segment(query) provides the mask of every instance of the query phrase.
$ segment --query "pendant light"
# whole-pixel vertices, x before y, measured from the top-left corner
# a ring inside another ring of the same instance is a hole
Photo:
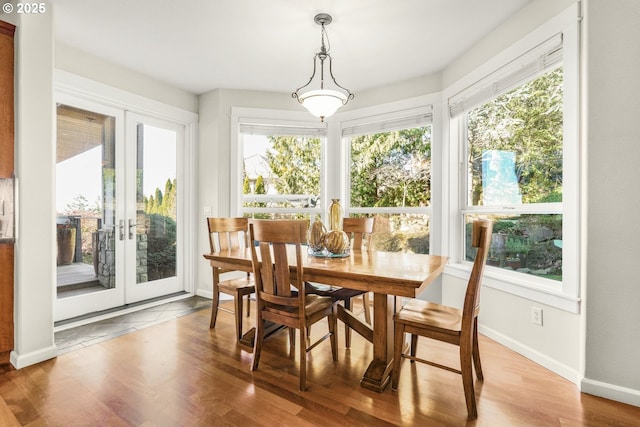
[[[325,26],[332,22],[332,18],[329,14],[321,13],[314,16],[314,22],[321,26],[321,46],[319,51],[314,55],[313,73],[307,84],[296,89],[291,95],[312,114],[317,117],[322,121],[327,117],[331,116],[342,106],[347,104],[349,100],[354,99],[354,94],[347,89],[337,83],[332,71],[332,59],[329,53],[330,45]],[[325,62],[328,58],[328,74],[330,78],[325,83]],[[317,89],[313,89],[314,78]],[[316,79],[316,73],[320,75]],[[320,64],[318,69],[318,60]]]

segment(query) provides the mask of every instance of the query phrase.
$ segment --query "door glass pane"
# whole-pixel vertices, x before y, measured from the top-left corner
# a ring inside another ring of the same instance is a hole
[[[57,105],[56,209],[57,213],[56,227],[57,243],[57,282],[58,298],[115,287],[115,254],[117,237],[115,227],[115,118],[66,105]]]
[[[136,283],[143,283],[176,276],[176,234],[177,212],[177,179],[176,162],[177,136],[176,132],[140,123],[137,127],[137,152],[136,211]]]

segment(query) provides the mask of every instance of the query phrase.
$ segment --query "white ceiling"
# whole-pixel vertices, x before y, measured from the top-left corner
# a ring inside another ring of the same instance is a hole
[[[311,74],[313,56],[320,46],[320,27],[312,20],[318,12],[330,13],[334,21],[326,28],[330,39],[334,75],[339,83],[354,92],[438,72],[531,0],[107,0],[54,0],[55,37],[58,42],[74,47],[185,90],[198,94],[218,88],[226,88],[288,92],[306,83]]]

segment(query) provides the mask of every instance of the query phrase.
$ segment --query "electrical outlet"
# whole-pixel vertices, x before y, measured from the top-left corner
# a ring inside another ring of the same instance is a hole
[[[206,217],[211,217],[212,213],[212,209],[211,206],[204,206],[203,211],[203,215]]]
[[[532,307],[531,310],[531,322],[536,325],[542,326],[543,324],[543,312],[542,308],[536,307]]]

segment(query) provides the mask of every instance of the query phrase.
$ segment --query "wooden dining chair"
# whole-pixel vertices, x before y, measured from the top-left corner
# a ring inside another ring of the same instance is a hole
[[[300,391],[306,391],[307,353],[323,341],[330,337],[333,360],[337,361],[336,318],[336,302],[330,298],[317,295],[306,295],[303,277],[302,244],[306,239],[308,220],[255,220],[250,224],[251,246],[253,268],[256,288],[257,312],[256,336],[253,356],[252,371],[258,370],[265,330],[265,322],[268,321],[289,327],[290,349],[292,355],[295,350],[295,329],[299,329]],[[307,332],[309,326],[325,318],[328,318],[328,333],[311,345]],[[293,248],[292,259],[295,255],[295,273],[291,273],[289,261],[288,246]]]
[[[351,239],[352,243],[352,248],[356,250],[362,250],[363,248],[368,251],[372,249],[371,243],[374,226],[375,218],[360,217],[358,218],[343,218],[343,231],[347,233]],[[364,314],[366,323],[372,324],[371,315],[369,292],[365,292],[362,294],[363,300]]]
[[[213,283],[213,295],[210,328],[215,328],[218,310],[235,313],[236,335],[238,340],[242,337],[243,329],[243,301],[246,296],[246,316],[250,317],[250,295],[255,292],[254,282],[249,273],[243,277],[220,281],[220,274],[235,271],[216,267],[212,263]],[[207,219],[210,248],[211,252],[246,250],[249,245],[248,218],[215,218],[211,217]],[[220,306],[220,292],[233,296],[234,302],[234,312]]]
[[[446,306],[417,299],[411,299],[394,317],[395,330],[392,381],[392,389],[397,391],[401,362],[401,358],[406,358],[457,373],[462,375],[465,398],[469,418],[473,419],[477,418],[477,411],[474,387],[472,361],[479,381],[483,380],[478,343],[477,318],[479,311],[479,298],[481,281],[491,239],[492,223],[485,220],[476,220],[472,226],[472,245],[477,251],[466,291],[462,309]],[[427,360],[416,357],[418,335],[459,346],[460,362],[461,369],[459,370]],[[410,354],[403,354],[405,332],[411,334]]]
[[[307,292],[330,297],[336,301],[342,301],[345,309],[350,310],[352,309],[351,299],[361,295],[363,299],[364,315],[366,323],[371,324],[371,310],[370,305],[369,292],[334,286],[327,286],[314,283],[307,283]],[[360,217],[358,218],[343,218],[343,231],[349,235],[351,242],[351,248],[355,250],[371,250],[371,241],[374,225],[374,218]],[[345,344],[346,348],[350,348],[351,344],[351,329],[345,322]]]

